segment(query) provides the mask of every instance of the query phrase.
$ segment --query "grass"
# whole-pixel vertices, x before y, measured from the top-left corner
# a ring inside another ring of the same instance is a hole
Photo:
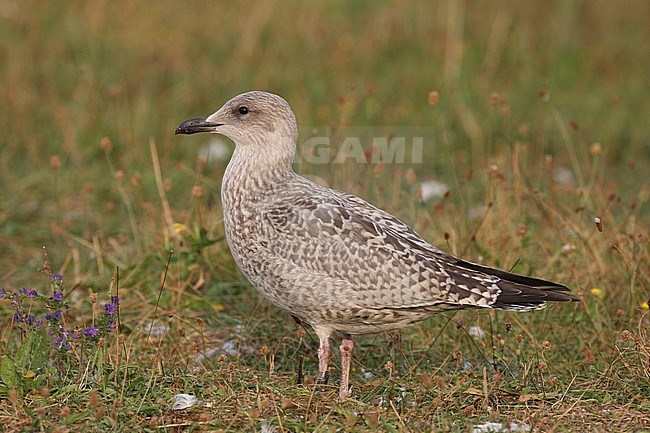
[[[50,282],[38,272],[45,262],[42,246],[47,245],[53,272],[64,275],[67,327],[85,329],[101,317],[101,299],[120,294],[120,325],[100,342],[67,355],[66,363],[26,371],[15,387],[0,384],[0,431],[258,431],[265,425],[280,431],[469,431],[485,421],[526,423],[535,431],[647,431],[650,390],[648,320],[649,127],[650,100],[644,96],[650,60],[646,2],[639,0],[622,7],[608,1],[547,3],[367,2],[316,4],[264,2],[252,7],[232,4],[120,1],[58,4],[0,1],[0,185],[0,286],[15,292],[26,286],[47,294]],[[298,172],[318,176],[331,186],[355,193],[396,214],[434,244],[471,260],[561,282],[582,295],[583,302],[524,315],[504,312],[466,312],[438,316],[398,333],[359,338],[352,375],[356,400],[338,402],[335,387],[316,388],[312,383],[316,368],[316,338],[259,297],[237,270],[224,241],[218,190],[225,162],[207,162],[196,155],[211,137],[176,138],[172,129],[185,118],[211,113],[230,97],[252,88],[278,92],[291,103],[301,125],[301,142],[319,127],[336,140],[354,130],[363,143],[401,131],[426,137],[422,164],[296,164]],[[11,302],[0,300],[1,354],[15,361],[27,336],[14,322]],[[433,179],[449,185],[449,194],[424,202],[418,200],[421,183]],[[172,411],[170,400],[177,393],[195,394],[201,402],[188,410]],[[439,104],[427,103],[431,91],[439,92]],[[301,361],[305,381],[296,384]],[[23,302],[37,314],[40,304]],[[199,362],[206,352],[217,356]]]

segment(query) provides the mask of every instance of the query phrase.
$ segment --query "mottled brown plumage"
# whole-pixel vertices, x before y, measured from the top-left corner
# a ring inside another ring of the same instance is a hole
[[[330,337],[335,331],[343,335],[340,397],[350,396],[348,381],[354,335],[398,329],[443,311],[473,308],[495,308],[518,311],[527,311],[544,308],[547,301],[574,301],[580,299],[562,285],[486,267],[452,257],[427,242],[412,229],[392,215],[353,195],[320,186],[296,174],[291,167],[295,154],[297,127],[295,116],[286,101],[277,95],[257,91],[235,96],[213,115],[184,121],[176,130],[176,135],[203,132],[219,133],[232,139],[236,146],[223,178],[221,194],[227,240],[236,263],[253,286],[275,305],[312,327],[320,339],[319,356],[319,380],[327,380],[330,351]]]

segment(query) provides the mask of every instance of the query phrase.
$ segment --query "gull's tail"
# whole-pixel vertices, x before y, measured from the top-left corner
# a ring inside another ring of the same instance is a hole
[[[494,276],[500,279],[496,285],[500,288],[501,292],[490,306],[492,308],[524,312],[534,310],[543,309],[547,302],[568,302],[579,301],[582,299],[575,294],[570,293],[570,289],[563,285],[556,283],[544,280],[512,273],[492,268],[479,265],[474,263],[458,260],[460,266],[467,269]]]

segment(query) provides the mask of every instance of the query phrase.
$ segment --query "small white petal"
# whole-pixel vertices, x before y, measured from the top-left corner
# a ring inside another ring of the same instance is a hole
[[[260,427],[260,433],[277,433],[277,431],[274,427],[270,425],[265,422],[263,422]]]
[[[213,138],[209,143],[203,146],[199,150],[199,156],[203,157],[210,163],[214,163],[228,159],[231,153],[230,146],[226,142],[226,141],[220,138]]]
[[[482,339],[485,335],[485,331],[479,326],[471,326],[468,331],[468,334],[473,337],[477,339]]]
[[[481,424],[475,425],[472,430],[472,433],[526,433],[531,430],[531,426],[524,424],[520,424],[513,422],[505,425],[501,423],[495,422],[486,422]]]
[[[225,342],[221,345],[221,349],[227,354],[231,356],[238,356],[238,349],[237,344],[232,340],[230,340]]]
[[[422,201],[427,201],[436,198],[443,197],[449,191],[449,187],[444,183],[434,180],[424,181],[420,186],[421,190],[421,197]]]
[[[172,406],[172,410],[180,410],[185,409],[191,407],[198,403],[198,397],[188,394],[176,394],[171,398]]]
[[[169,332],[170,328],[169,326],[163,323],[159,322],[154,322],[144,325],[144,332],[148,333],[152,338],[158,339],[163,337]]]
[[[572,172],[569,168],[561,166],[562,167],[556,167],[552,172],[552,177],[555,182],[562,185],[569,186],[575,184],[575,180],[574,176]]]

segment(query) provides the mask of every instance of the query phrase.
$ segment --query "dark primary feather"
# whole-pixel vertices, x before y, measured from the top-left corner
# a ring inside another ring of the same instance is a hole
[[[534,309],[536,306],[543,307],[547,301],[562,302],[581,301],[577,295],[570,293],[570,289],[563,285],[556,283],[536,278],[513,273],[468,262],[460,259],[454,258],[457,266],[478,272],[482,274],[491,275],[495,276],[499,278],[498,286],[502,291],[492,305],[493,308],[506,309],[511,309],[515,306],[527,307],[531,307]]]

